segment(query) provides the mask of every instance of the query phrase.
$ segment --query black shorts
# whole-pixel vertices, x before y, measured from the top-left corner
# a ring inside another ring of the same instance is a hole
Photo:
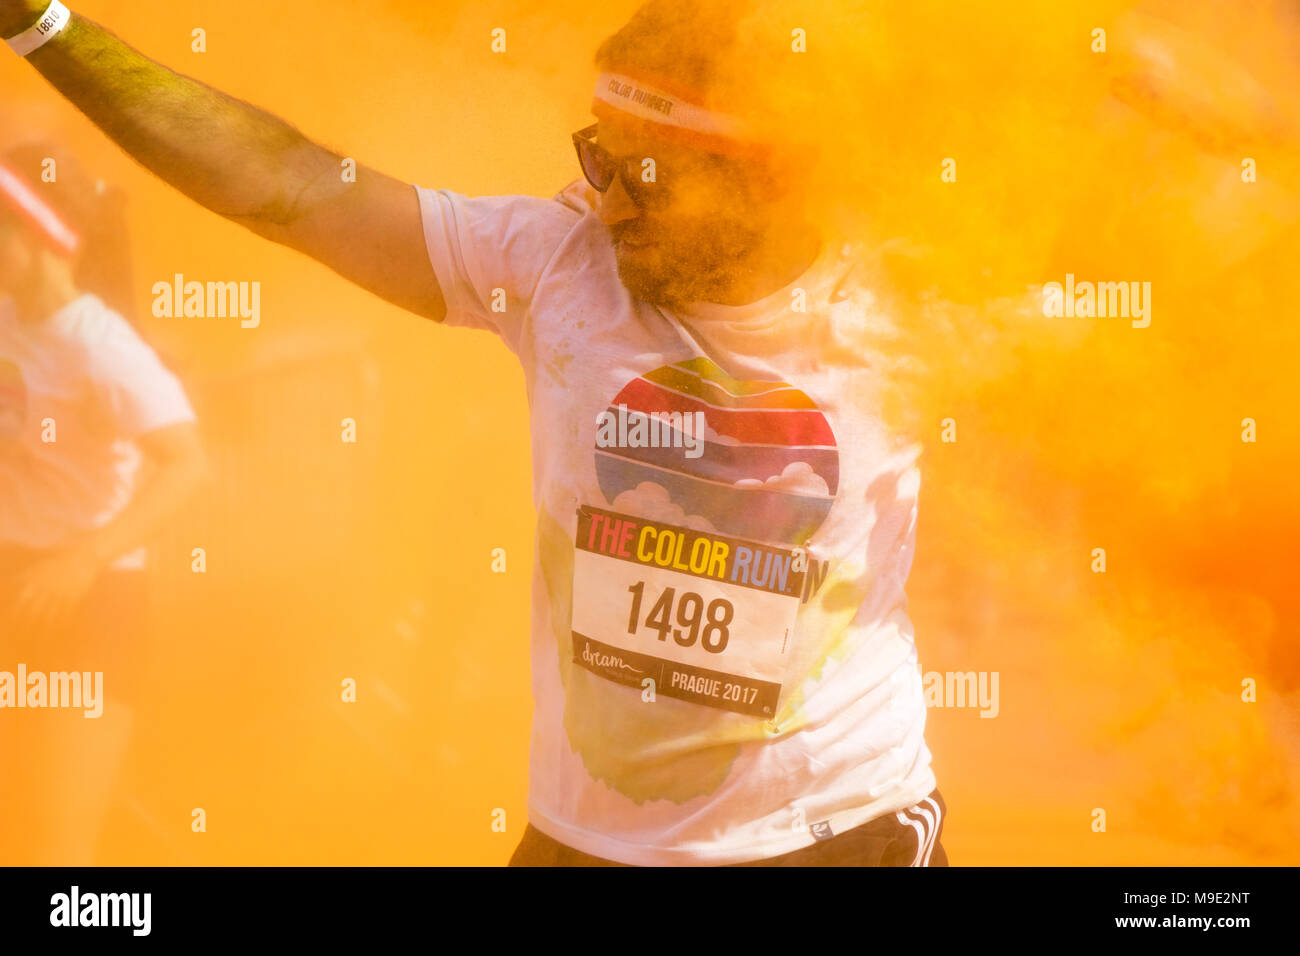
[[[11,615],[17,596],[15,586],[19,573],[46,557],[46,553],[0,544],[0,663],[24,663],[29,673],[40,671],[103,671],[110,695],[124,701],[136,694],[148,653],[147,623],[148,583],[145,571],[104,569],[94,582],[77,609],[59,626],[34,635],[16,624]]]
[[[948,859],[940,841],[946,813],[946,806],[937,788],[917,805],[888,814],[790,853],[731,866],[775,866],[788,867],[829,866],[855,867],[898,866],[948,866]],[[625,865],[584,853],[560,843],[529,824],[508,865],[515,867],[621,866]]]

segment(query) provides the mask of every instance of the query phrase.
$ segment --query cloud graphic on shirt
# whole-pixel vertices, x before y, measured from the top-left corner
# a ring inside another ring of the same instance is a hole
[[[642,517],[652,521],[686,527],[697,531],[714,534],[718,533],[716,528],[703,516],[692,514],[688,515],[685,510],[673,502],[667,489],[655,482],[641,482],[633,489],[620,493],[611,504],[611,509],[620,513]]]
[[[780,475],[771,476],[764,481],[756,478],[747,478],[738,480],[734,483],[737,488],[760,488],[764,490],[808,495],[829,496],[830,492],[828,484],[813,468],[808,462],[796,461],[787,465]]]
[[[708,423],[706,417],[703,436],[704,440],[718,444],[736,446],[742,444],[739,440],[728,435],[725,435],[712,428]]]

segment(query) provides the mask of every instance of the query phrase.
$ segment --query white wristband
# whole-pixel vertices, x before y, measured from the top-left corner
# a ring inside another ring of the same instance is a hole
[[[68,8],[58,0],[54,0],[49,7],[33,27],[18,35],[5,41],[19,56],[25,57],[42,46],[63,29],[70,22],[71,14]]]

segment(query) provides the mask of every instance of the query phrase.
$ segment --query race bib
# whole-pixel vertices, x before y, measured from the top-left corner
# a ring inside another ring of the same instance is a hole
[[[752,716],[769,717],[775,713],[804,585],[806,566],[791,549],[704,532],[583,505],[579,510],[575,546],[572,615],[574,662],[606,679],[641,688],[648,677],[654,680],[655,693]]]

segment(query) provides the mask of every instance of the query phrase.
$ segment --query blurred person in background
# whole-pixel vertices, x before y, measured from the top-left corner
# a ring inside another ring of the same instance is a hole
[[[53,143],[16,147],[0,156],[0,671],[103,673],[102,716],[88,721],[81,710],[6,710],[0,732],[7,782],[0,797],[0,861],[13,863],[9,841],[18,838],[47,864],[89,863],[134,718],[129,702],[146,646],[146,545],[195,491],[206,467],[194,413],[179,380],[167,370],[122,313],[131,308],[128,242],[120,197]]]

